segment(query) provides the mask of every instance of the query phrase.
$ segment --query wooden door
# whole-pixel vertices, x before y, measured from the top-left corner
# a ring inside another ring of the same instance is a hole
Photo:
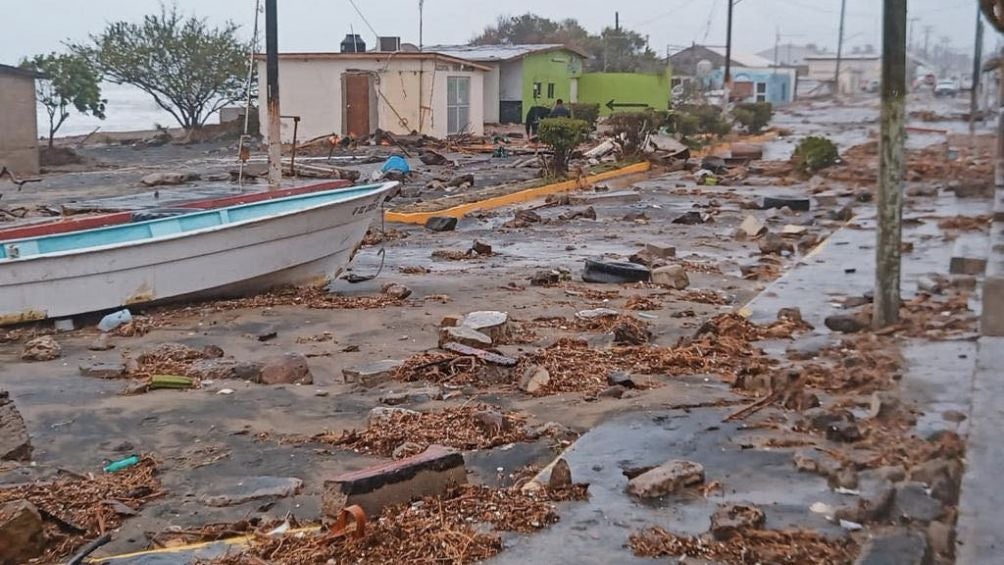
[[[343,113],[345,117],[344,124],[345,133],[353,137],[362,137],[370,134],[370,77],[365,74],[345,74],[344,79],[344,106]]]

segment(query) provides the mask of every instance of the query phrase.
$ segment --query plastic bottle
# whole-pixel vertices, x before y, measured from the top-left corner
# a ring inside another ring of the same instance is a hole
[[[112,462],[105,466],[103,470],[108,473],[114,473],[136,465],[140,462],[140,458],[137,454],[117,461]]]
[[[98,329],[103,332],[109,332],[120,326],[128,323],[132,321],[132,317],[131,313],[128,309],[124,309],[105,316],[98,324]]]

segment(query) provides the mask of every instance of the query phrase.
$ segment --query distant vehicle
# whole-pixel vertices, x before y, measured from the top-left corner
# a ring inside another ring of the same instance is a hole
[[[880,87],[880,80],[874,79],[862,85],[862,91],[870,93],[875,93],[879,91]]]
[[[973,87],[973,82],[972,77],[962,77],[960,89],[963,91],[971,91]]]
[[[958,94],[959,88],[957,81],[950,79],[944,79],[939,81],[938,81],[934,89],[934,95],[937,97],[947,96],[954,97]]]

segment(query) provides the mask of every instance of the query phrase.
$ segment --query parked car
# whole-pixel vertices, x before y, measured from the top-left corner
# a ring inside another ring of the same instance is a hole
[[[959,88],[958,83],[954,80],[948,79],[944,79],[937,82],[934,91],[934,95],[937,97],[947,96],[954,97],[958,94]]]

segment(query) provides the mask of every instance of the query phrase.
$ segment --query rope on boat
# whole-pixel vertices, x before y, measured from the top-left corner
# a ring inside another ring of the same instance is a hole
[[[252,86],[254,71],[254,58],[258,40],[260,5],[262,0],[255,0],[255,13],[252,38],[249,51],[249,61],[246,85],[247,94],[245,110],[243,133],[240,137],[239,143],[238,156],[240,162],[238,180],[239,189],[243,192],[243,182],[245,165],[249,157],[249,150],[246,154],[245,142],[249,140],[249,120],[252,98]]]

